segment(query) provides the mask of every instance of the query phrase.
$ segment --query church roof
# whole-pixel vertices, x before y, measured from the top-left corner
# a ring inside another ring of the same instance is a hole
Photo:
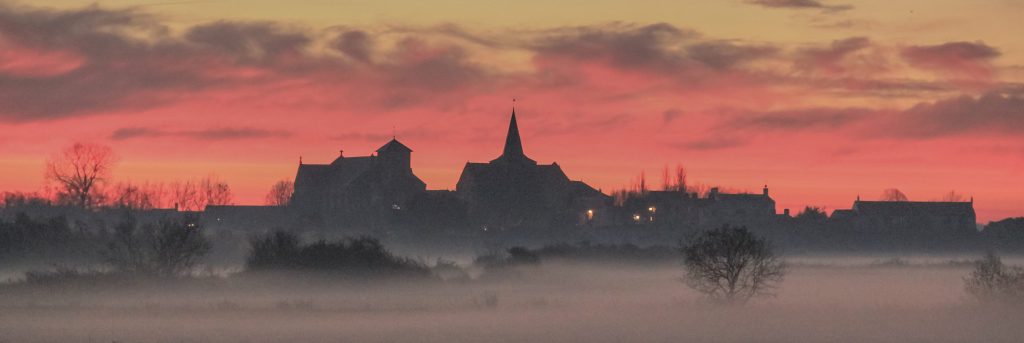
[[[393,138],[393,139],[375,151],[379,153],[385,153],[394,151],[409,152],[413,152],[410,148]]]

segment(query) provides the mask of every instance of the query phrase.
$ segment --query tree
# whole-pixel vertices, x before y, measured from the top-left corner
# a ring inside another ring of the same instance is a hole
[[[816,222],[814,221],[824,221],[828,219],[828,217],[823,208],[814,206],[806,206],[804,210],[798,214],[795,218],[800,220]]]
[[[945,194],[944,194],[940,200],[946,202],[962,202],[966,199],[965,198],[962,194],[957,193],[955,190],[952,190]]]
[[[688,286],[717,302],[728,304],[740,304],[745,303],[755,296],[768,295],[783,279],[785,265],[773,252],[768,242],[762,238],[757,237],[744,227],[733,227],[725,225],[717,229],[704,232],[680,248],[683,254],[686,273],[684,280]]]
[[[208,176],[202,180],[200,184],[204,202],[200,208],[200,210],[210,205],[227,205],[231,204],[233,196],[228,184],[212,176]]]
[[[894,188],[890,188],[883,191],[883,193],[880,200],[885,201],[908,201],[908,197],[902,192],[898,189]]]
[[[211,242],[202,235],[200,229],[195,223],[195,218],[186,218],[179,220],[163,220],[156,226],[148,225],[140,228],[132,218],[128,217],[116,227],[114,237],[104,254],[107,263],[120,272],[137,275],[151,275],[163,277],[175,277],[188,273],[211,248]]]
[[[975,267],[970,276],[964,279],[966,292],[982,302],[989,303],[1024,304],[1024,268],[1005,266],[994,252],[989,252],[982,259],[975,262]]]
[[[151,244],[152,253],[150,261],[152,268],[156,275],[164,277],[172,277],[179,276],[190,271],[211,249],[211,243],[202,234],[194,220],[188,219],[180,221],[162,221]]]
[[[286,180],[283,180],[276,182],[266,196],[265,201],[266,204],[272,206],[287,206],[289,203],[293,194],[294,186],[293,182]]]
[[[61,189],[59,196],[74,205],[84,208],[89,208],[93,206],[101,194],[98,190],[100,185],[105,182],[110,176],[112,168],[116,161],[113,151],[107,146],[85,143],[76,143],[61,152],[50,157],[46,162],[46,178],[58,184]]]
[[[110,197],[114,206],[130,209],[141,210],[148,210],[165,206],[166,195],[162,184],[155,184],[145,183],[140,185],[129,182],[123,182],[116,184]]]

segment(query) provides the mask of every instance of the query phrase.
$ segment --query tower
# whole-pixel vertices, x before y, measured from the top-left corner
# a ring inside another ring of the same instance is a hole
[[[376,150],[378,156],[388,168],[396,170],[411,170],[411,154],[412,150],[394,138],[380,148]]]

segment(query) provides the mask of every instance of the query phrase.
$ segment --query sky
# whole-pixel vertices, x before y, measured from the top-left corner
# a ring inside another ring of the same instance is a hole
[[[974,199],[979,222],[1024,215],[1024,45],[1024,0],[949,1],[733,0],[707,1],[366,1],[55,1],[0,2],[0,162],[0,191],[35,191],[45,188],[44,160],[77,141],[109,145],[119,157],[113,180],[163,182],[214,175],[230,184],[238,204],[259,204],[275,181],[294,178],[300,156],[305,163],[329,163],[344,149],[346,156],[368,155],[394,136],[413,149],[413,170],[432,189],[453,189],[466,161],[488,161],[501,153],[513,98],[526,153],[540,163],[558,162],[569,176],[608,191],[626,186],[642,172],[657,185],[664,166],[685,165],[691,181],[754,193],[767,184],[779,208],[849,208],[855,198],[878,199],[886,188],[898,188],[917,201],[937,200],[952,190]]]

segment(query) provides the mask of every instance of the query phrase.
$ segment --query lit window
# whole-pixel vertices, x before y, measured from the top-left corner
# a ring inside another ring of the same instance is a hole
[[[589,221],[593,220],[594,214],[594,210],[592,209],[588,209],[586,213],[587,219]]]
[[[641,216],[638,214],[634,214],[633,219],[634,221],[638,223],[641,222]]]
[[[652,206],[651,205],[648,209],[649,212],[653,214],[654,213],[656,212],[656,207]]]

